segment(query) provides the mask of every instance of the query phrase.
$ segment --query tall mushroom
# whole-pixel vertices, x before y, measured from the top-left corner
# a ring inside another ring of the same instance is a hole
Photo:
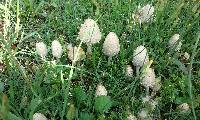
[[[144,65],[148,63],[149,59],[148,55],[147,50],[144,46],[141,45],[139,46],[134,50],[133,57],[133,62],[132,60],[134,67],[135,65],[137,69],[138,69]]]
[[[118,54],[120,50],[120,46],[118,37],[117,37],[116,33],[112,32],[110,32],[106,37],[104,42],[103,45],[103,53],[109,57],[109,60],[114,56]]]
[[[101,39],[101,35],[102,36],[99,28],[97,23],[93,19],[89,19],[89,18],[85,20],[84,24],[82,24],[78,34],[78,37],[82,42],[87,44],[87,53],[91,54],[92,52],[92,44],[98,43]]]

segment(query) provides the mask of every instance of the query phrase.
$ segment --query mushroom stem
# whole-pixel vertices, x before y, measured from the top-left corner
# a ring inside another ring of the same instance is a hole
[[[146,87],[146,95],[149,95],[149,87]]]
[[[110,55],[108,58],[108,65],[110,65],[112,60],[112,57]]]
[[[87,44],[87,54],[92,54],[92,44]]]
[[[139,76],[139,72],[140,68],[139,66],[136,66],[136,75]]]

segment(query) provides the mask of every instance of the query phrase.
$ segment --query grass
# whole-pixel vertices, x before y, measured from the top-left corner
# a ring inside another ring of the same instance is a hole
[[[129,78],[125,76],[126,65],[132,65],[133,52],[136,47],[140,45],[146,45],[150,59],[154,61],[151,66],[155,69],[156,77],[160,77],[162,85],[160,90],[156,94],[155,99],[159,102],[152,114],[152,118],[156,118],[174,120],[182,120],[187,119],[196,120],[200,119],[199,110],[200,112],[200,80],[200,62],[199,23],[200,19],[199,14],[199,6],[198,1],[177,0],[173,1],[167,0],[151,0],[153,1],[141,0],[62,0],[47,1],[37,0],[3,0],[0,4],[0,17],[4,22],[0,23],[4,26],[0,32],[0,63],[2,70],[0,73],[0,119],[11,120],[25,120],[32,119],[33,114],[37,112],[43,113],[46,117],[52,120],[81,119],[81,120],[98,119],[115,120],[127,118],[129,112],[135,115],[145,106],[142,103],[141,97],[145,95],[145,90],[140,84],[140,77],[135,72],[133,77]],[[81,47],[86,51],[87,46],[77,39],[78,32],[81,25],[86,18],[91,18],[97,21],[102,33],[102,40],[97,44],[93,45],[91,59],[87,58],[76,64],[68,60],[66,47],[68,42]],[[155,7],[155,22],[140,25],[138,24],[134,25],[134,21],[132,18],[132,13],[137,10],[138,5],[142,6],[148,3]],[[102,49],[102,45],[107,34],[112,31],[118,35],[120,42],[120,53],[113,57],[108,65],[108,57],[103,54]],[[56,65],[51,63],[54,59],[51,53],[51,42],[56,39],[60,41],[64,49],[62,57],[56,61]],[[171,36],[178,32],[183,44],[180,52],[176,52],[167,48],[167,44]],[[42,41],[47,44],[49,52],[45,62],[36,54],[35,45],[37,41]],[[96,85],[102,83],[107,89],[110,102],[103,107],[101,104],[106,103],[103,98],[95,98]],[[191,111],[183,114],[177,107],[183,103],[188,103]],[[188,52],[191,56],[190,60],[185,60],[182,55],[184,52]],[[109,106],[111,102],[113,106]],[[100,112],[102,108],[104,112]]]

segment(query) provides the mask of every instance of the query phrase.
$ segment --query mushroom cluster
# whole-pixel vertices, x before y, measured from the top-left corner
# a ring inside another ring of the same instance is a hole
[[[57,58],[59,58],[57,59],[61,58],[63,52],[62,47],[62,46],[59,41],[55,40],[52,42],[51,48],[52,50],[52,55]],[[36,44],[36,51],[40,57],[44,59],[47,55],[48,53],[47,47],[46,44],[42,43],[44,42],[39,42],[37,43]]]

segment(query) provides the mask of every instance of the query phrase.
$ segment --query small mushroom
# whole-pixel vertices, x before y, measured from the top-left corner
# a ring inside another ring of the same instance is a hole
[[[52,44],[51,49],[52,47],[52,53],[54,57],[59,58],[62,56],[62,51],[63,53],[62,47],[59,41],[55,40],[52,42]]]
[[[184,113],[188,112],[190,108],[188,104],[187,103],[183,103],[178,106],[178,107],[181,112]]]
[[[128,77],[132,77],[133,75],[133,70],[131,66],[129,65],[127,65],[126,68],[126,76]]]
[[[156,79],[154,69],[150,68],[147,68],[145,72],[143,73],[142,78],[141,84],[146,88],[149,89],[147,88],[152,88],[153,90],[153,88],[156,84]]]
[[[169,48],[171,49],[175,48],[175,51],[179,51],[181,49],[182,43],[183,42],[179,41],[180,35],[178,34],[174,34],[170,39],[168,43]]]
[[[149,116],[147,115],[149,114],[147,109],[143,108],[142,108],[140,112],[139,111],[138,116],[141,120],[145,120],[148,119]]]
[[[43,43],[43,42],[40,42],[36,43],[36,51],[40,57],[45,58],[47,54],[48,53],[46,44]]]
[[[98,84],[96,90],[96,96],[107,96],[107,90],[106,89],[102,84]]]
[[[127,120],[137,120],[137,119],[134,115],[134,114],[129,113],[129,117],[128,115]]]
[[[33,120],[49,120],[41,113],[35,113],[33,116]]]

